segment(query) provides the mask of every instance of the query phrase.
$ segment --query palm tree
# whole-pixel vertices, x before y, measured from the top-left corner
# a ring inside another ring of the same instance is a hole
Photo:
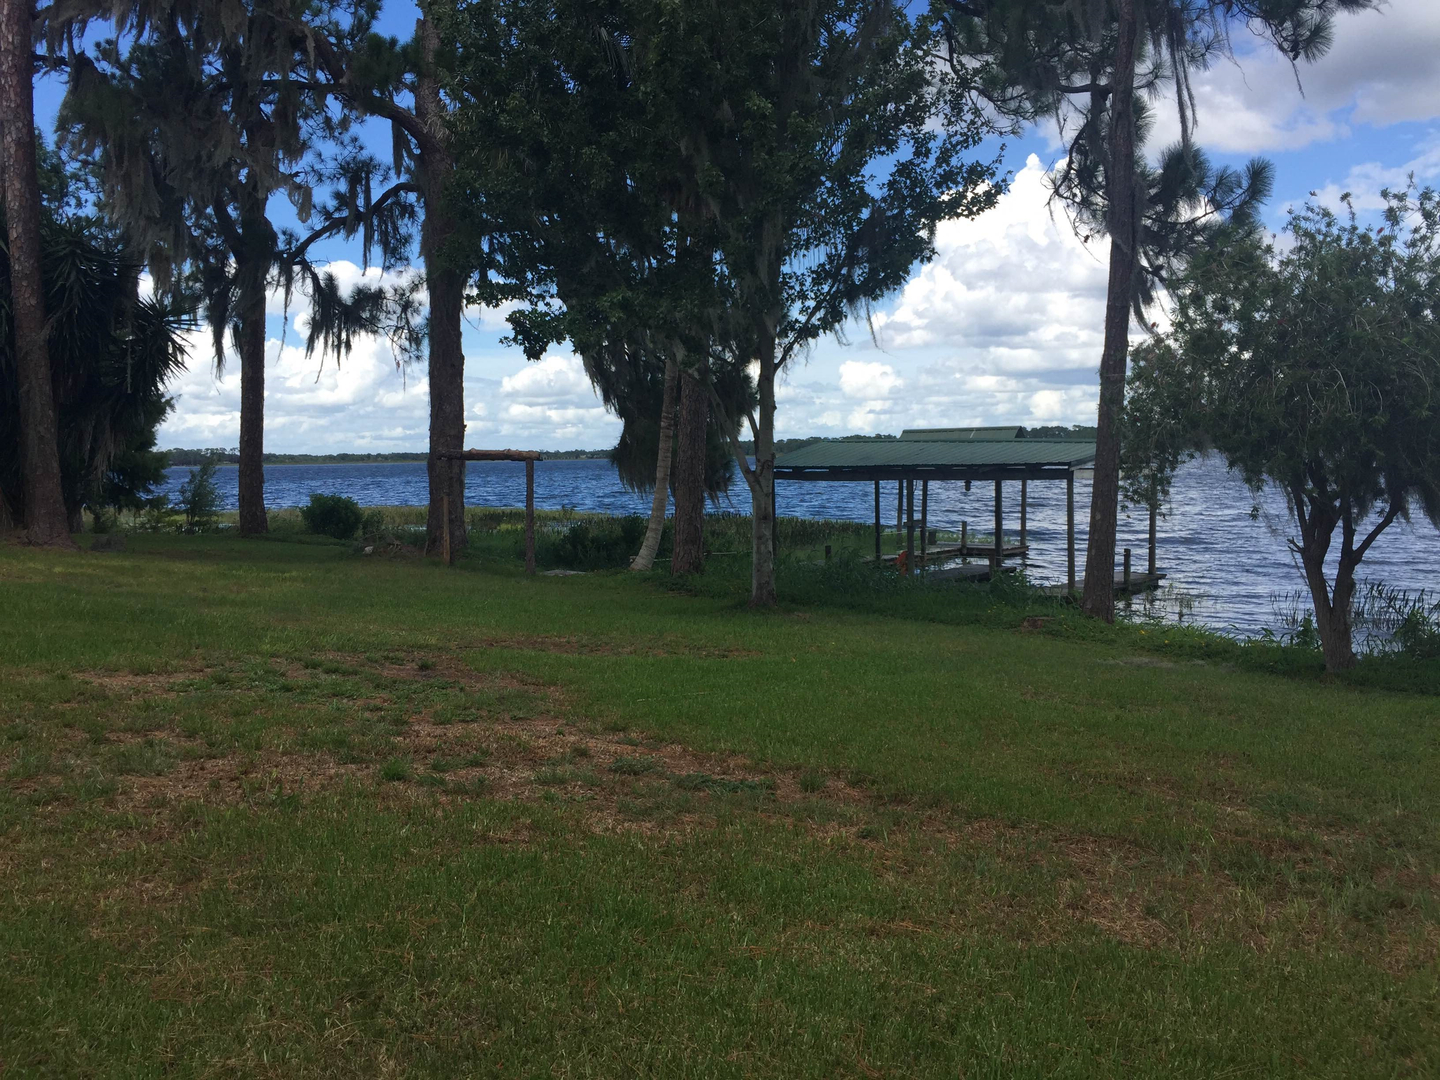
[[[19,431],[3,445],[19,447],[24,496],[23,520],[26,538],[30,543],[49,546],[71,546],[63,500],[51,368],[46,339],[46,313],[41,283],[41,207],[37,163],[33,100],[34,7],[30,0],[0,0],[0,151],[0,185],[3,189],[9,266],[13,267],[8,288],[11,305],[10,329],[15,343],[12,359]],[[6,500],[0,499],[0,526],[8,526]]]
[[[1334,15],[1375,8],[1379,0],[935,0],[935,8],[947,27],[951,59],[976,89],[1019,123],[1049,114],[1067,135],[1068,155],[1056,192],[1077,208],[1082,229],[1104,231],[1111,240],[1104,340],[1101,358],[1096,460],[1082,608],[1090,614],[1114,620],[1113,573],[1120,486],[1120,432],[1132,310],[1152,289],[1142,282],[1146,267],[1143,95],[1168,82],[1173,88],[1181,129],[1180,156],[1190,158],[1196,117],[1190,76],[1219,58],[1233,58],[1231,33],[1242,25],[1268,38],[1292,63],[1316,60],[1330,48]],[[1183,258],[1183,249],[1172,245],[1160,261]],[[1237,206],[1251,206],[1255,200],[1240,196]]]
[[[159,479],[163,463],[153,451],[156,428],[171,408],[164,386],[183,367],[185,356],[181,331],[190,323],[186,314],[139,294],[140,261],[121,247],[103,219],[59,214],[53,197],[43,209],[40,290],[50,318],[46,347],[53,367],[57,420],[58,455],[65,511],[71,531],[79,531],[83,506],[136,505],[143,487]],[[12,348],[0,352],[0,445],[16,445],[23,424]],[[0,460],[0,504],[14,513],[30,496],[17,461]],[[9,341],[14,310],[0,294],[0,336]],[[7,288],[15,266],[0,256],[0,277]]]

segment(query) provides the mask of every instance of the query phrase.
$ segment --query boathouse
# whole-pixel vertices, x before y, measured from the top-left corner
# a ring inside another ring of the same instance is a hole
[[[1027,438],[1020,426],[907,429],[895,440],[845,439],[816,441],[776,457],[775,479],[802,482],[868,482],[874,486],[875,559],[882,560],[882,484],[896,484],[897,528],[904,528],[907,565],[918,566],[943,558],[976,556],[988,558],[991,568],[998,571],[1006,558],[1024,558],[1027,552],[1027,502],[1029,482],[1064,482],[1067,490],[1067,588],[1073,592],[1076,585],[1075,514],[1074,488],[1077,475],[1088,475],[1095,461],[1095,443],[1089,440]],[[992,483],[994,492],[994,545],[984,549],[971,545],[963,532],[961,545],[931,550],[928,544],[929,485],[936,482]],[[1018,485],[1019,544],[1007,546],[1004,540],[1005,484]],[[919,488],[919,518],[915,516],[917,483]]]

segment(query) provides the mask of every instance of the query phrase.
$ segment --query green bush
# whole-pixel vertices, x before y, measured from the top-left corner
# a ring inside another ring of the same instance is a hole
[[[341,540],[351,539],[360,528],[365,516],[360,506],[348,497],[315,493],[311,495],[309,505],[299,511],[308,531]]]
[[[207,456],[197,468],[191,470],[189,477],[182,485],[178,494],[180,508],[185,516],[185,528],[190,531],[201,531],[213,526],[219,514],[220,498],[214,475],[218,466],[218,457],[212,454]]]
[[[607,519],[578,521],[563,530],[544,532],[537,539],[537,559],[544,565],[580,570],[594,570],[626,567],[641,547],[648,521],[639,515]],[[662,540],[662,550],[668,549],[668,543]],[[666,533],[667,541],[670,527],[667,522]]]

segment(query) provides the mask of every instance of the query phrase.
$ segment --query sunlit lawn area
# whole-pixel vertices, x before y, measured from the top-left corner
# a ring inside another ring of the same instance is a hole
[[[729,594],[689,595],[619,573],[529,578],[479,558],[450,571],[414,558],[361,558],[349,546],[132,535],[127,554],[0,554],[0,1074],[17,1076],[1378,1077],[1440,1075],[1440,699],[1160,657],[1115,639],[1075,641],[1003,613],[981,625],[948,625],[813,606],[755,615]]]

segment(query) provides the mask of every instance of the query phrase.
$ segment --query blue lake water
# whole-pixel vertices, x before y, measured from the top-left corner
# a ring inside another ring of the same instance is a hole
[[[1275,599],[1303,587],[1303,581],[1284,541],[1292,530],[1280,495],[1266,491],[1256,516],[1251,492],[1216,459],[1187,464],[1175,479],[1173,506],[1158,526],[1159,569],[1169,576],[1160,600],[1166,611],[1246,636],[1281,627],[1281,613],[1288,605]],[[302,506],[314,492],[347,495],[363,505],[423,505],[428,497],[424,464],[383,464],[266,466],[266,502],[274,508]],[[536,466],[536,503],[539,508],[647,514],[651,500],[623,488],[613,467],[605,460],[556,460]],[[1395,523],[1376,544],[1362,563],[1362,577],[1413,592],[1440,588],[1440,534],[1418,513],[1414,524]],[[1066,573],[1064,483],[1033,482],[1029,486],[1028,533],[1032,579],[1062,582]],[[873,489],[870,483],[781,482],[777,496],[780,515],[872,522]],[[931,483],[929,517],[932,527],[958,530],[963,520],[985,535],[993,528],[993,484],[978,484],[967,494],[962,483]],[[469,506],[515,507],[524,504],[524,466],[518,462],[469,463],[465,495]],[[1118,546],[1132,548],[1134,568],[1145,568],[1148,518],[1142,510],[1121,518]],[[1077,572],[1083,569],[1090,493],[1088,481],[1076,484]],[[236,508],[237,469],[223,466],[216,476],[225,508]],[[1005,485],[1006,535],[1018,533],[1018,483]],[[883,518],[895,525],[895,484],[882,484]],[[749,495],[740,480],[725,510],[749,512]],[[173,496],[191,470],[174,467],[165,490]]]

